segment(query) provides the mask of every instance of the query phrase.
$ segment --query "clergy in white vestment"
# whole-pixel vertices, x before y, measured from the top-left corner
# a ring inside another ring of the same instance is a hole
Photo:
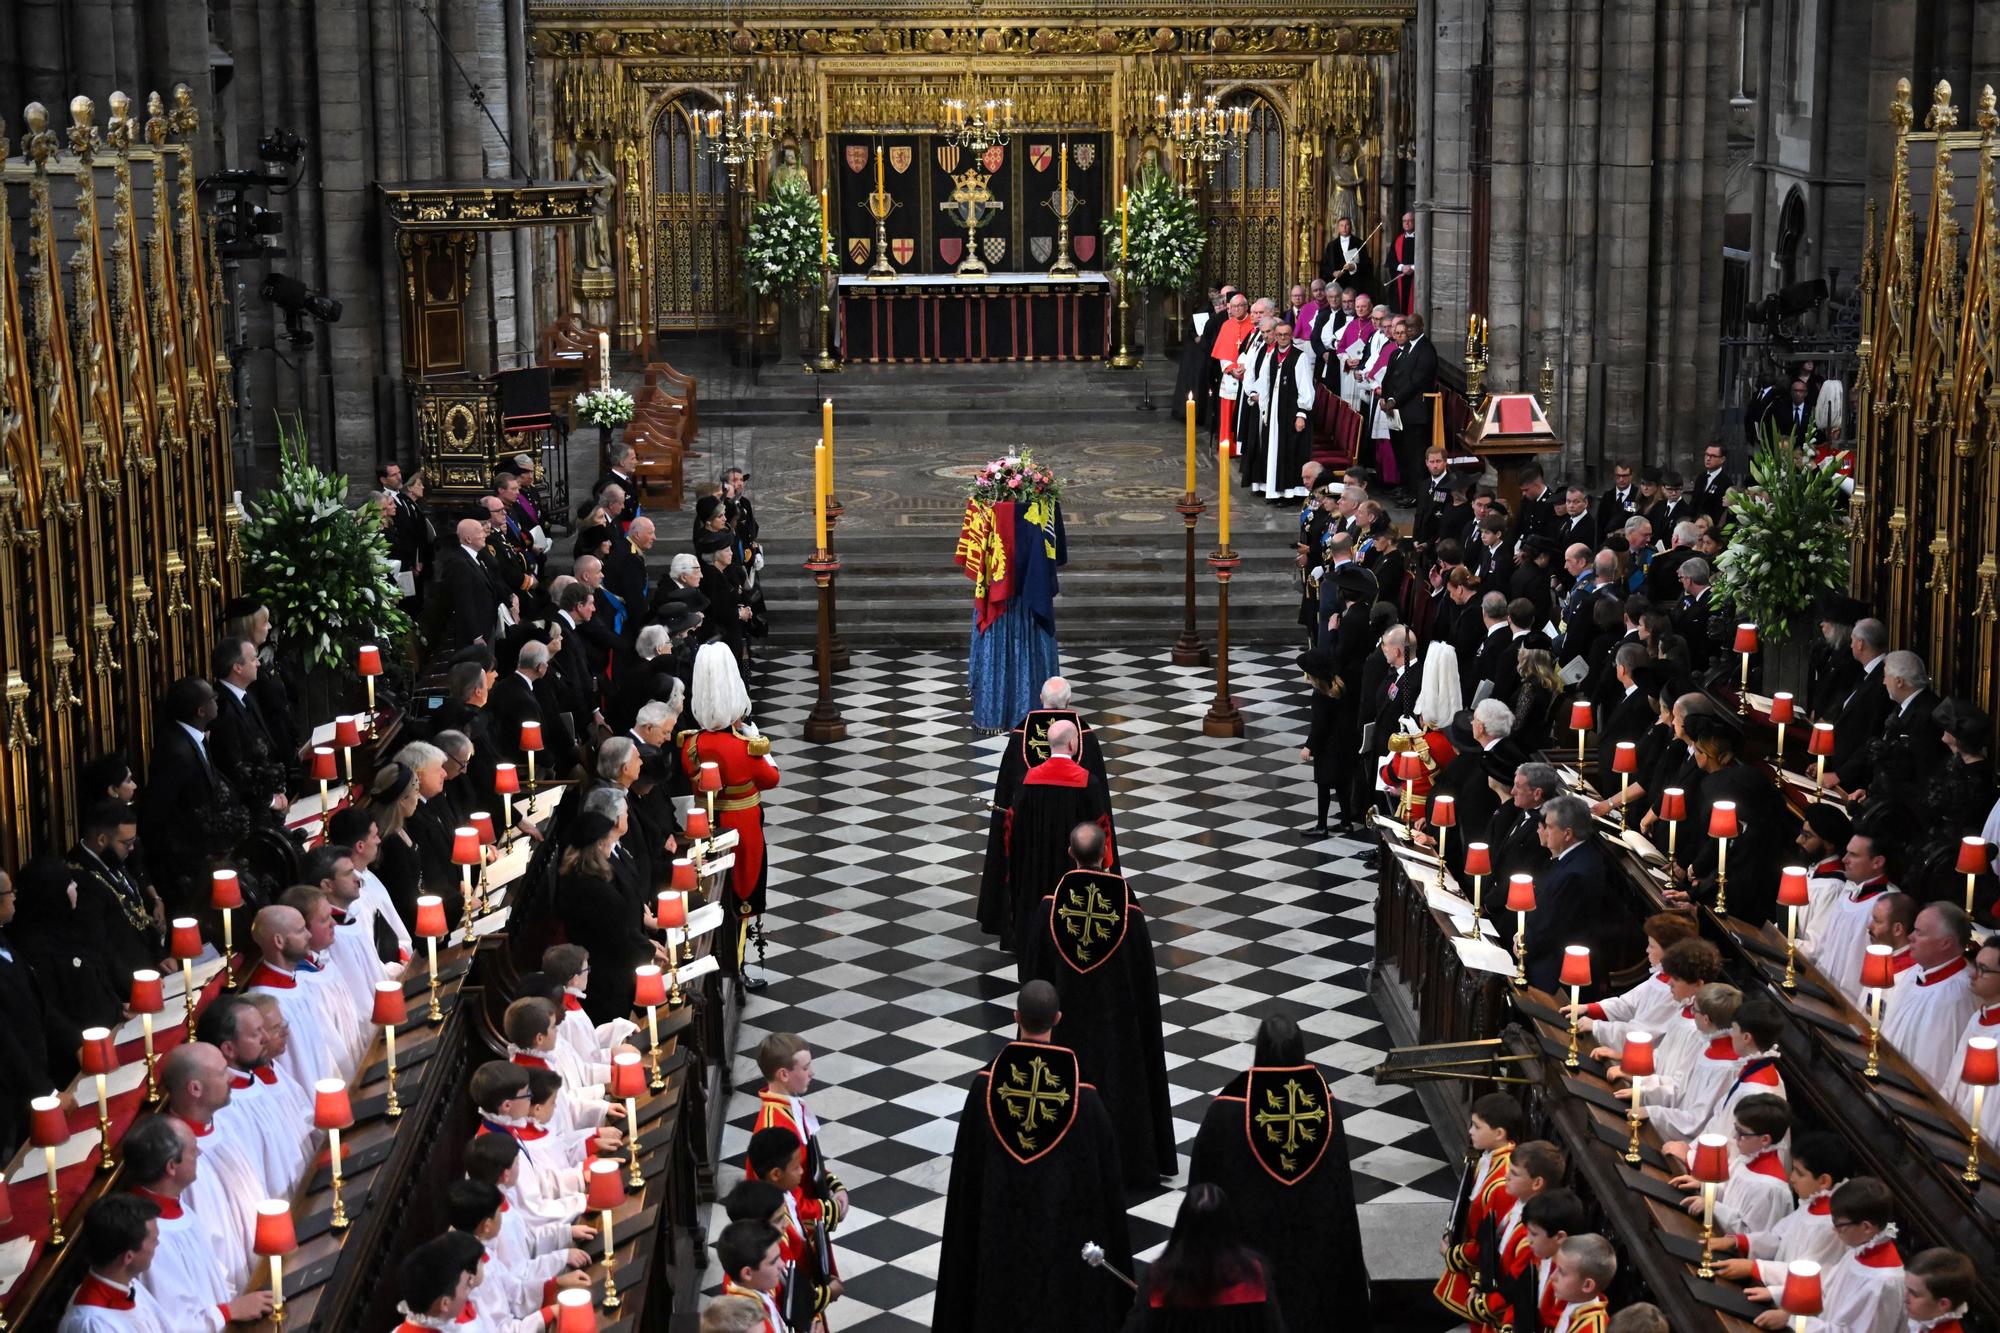
[[[80,1238],[88,1269],[63,1314],[57,1333],[182,1333],[182,1328],[168,1319],[151,1293],[138,1283],[152,1261],[158,1245],[157,1205],[135,1194],[121,1193],[103,1196],[87,1214]]]
[[[329,825],[329,835],[337,844],[347,847],[359,884],[358,915],[363,915],[372,938],[378,922],[396,942],[399,960],[406,965],[413,956],[411,935],[386,886],[372,868],[379,854],[381,843],[379,824],[373,812],[367,806],[348,806],[335,813]]]
[[[218,1125],[232,1141],[249,1147],[256,1162],[265,1199],[291,1197],[318,1145],[309,1103],[293,1096],[268,1057],[264,1015],[257,1002],[223,993],[214,998],[198,1019],[197,1037],[219,1049],[225,1059],[232,1100],[215,1114]]]
[[[1891,1214],[1893,1199],[1887,1186],[1873,1177],[1856,1177],[1837,1187],[1830,1198],[1830,1210],[1834,1227],[1847,1248],[1822,1274],[1822,1314],[1800,1317],[1791,1326],[1801,1333],[1904,1333],[1904,1273]],[[1777,1301],[1783,1288],[1753,1288],[1748,1294],[1754,1299]]]
[[[1971,942],[1971,923],[1961,907],[1946,901],[1926,905],[1918,914],[1909,942],[1914,965],[1900,977],[1889,996],[1880,1038],[1891,1045],[1937,1089],[1945,1090],[1962,1063],[1961,1035],[1981,1005],[1972,988],[1972,968],[1965,953]]]
[[[1867,927],[1875,899],[1893,889],[1886,872],[1886,858],[1877,852],[1875,839],[1859,833],[1852,835],[1843,854],[1843,868],[1847,887],[1814,922],[1812,932],[1799,943],[1799,952],[1811,959],[1837,992],[1854,998],[1860,995],[1859,981],[1867,939]]]
[[[1312,349],[1294,340],[1291,327],[1280,320],[1273,326],[1270,353],[1263,359],[1259,391],[1261,407],[1260,419],[1264,445],[1261,488],[1269,498],[1296,498],[1307,494],[1300,480],[1304,464],[1312,460],[1312,411],[1317,390]]]
[[[1357,414],[1363,411],[1362,389],[1355,370],[1365,361],[1371,363],[1378,348],[1371,349],[1370,344],[1379,330],[1372,318],[1373,301],[1364,294],[1355,298],[1356,317],[1342,329],[1336,340],[1335,353],[1341,369],[1340,396]]]
[[[159,1061],[159,1079],[169,1114],[185,1124],[203,1151],[203,1168],[185,1199],[210,1226],[231,1239],[221,1258],[227,1264],[229,1280],[240,1287],[246,1284],[254,1265],[252,1250],[256,1221],[256,1206],[263,1198],[257,1166],[246,1143],[217,1131],[215,1116],[232,1098],[225,1060],[215,1047],[201,1041],[180,1044]]]
[[[239,1292],[229,1283],[227,1267],[219,1254],[229,1238],[206,1223],[183,1197],[200,1175],[201,1159],[199,1144],[184,1124],[171,1116],[149,1116],[135,1123],[121,1141],[126,1176],[138,1196],[156,1204],[158,1244],[153,1259],[137,1282],[151,1293],[173,1329],[221,1333],[227,1323],[261,1319],[271,1311],[270,1291]]]
[[[260,909],[253,922],[253,937],[262,957],[245,979],[247,993],[268,995],[275,999],[291,1031],[291,1040],[278,1065],[301,1085],[310,1088],[321,1078],[347,1079],[347,1037],[335,1028],[336,1017],[315,974],[300,970],[311,952],[306,918],[291,906],[275,905]]]

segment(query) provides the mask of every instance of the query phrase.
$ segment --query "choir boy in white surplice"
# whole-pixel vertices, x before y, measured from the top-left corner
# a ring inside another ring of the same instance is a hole
[[[1637,1030],[1653,1034],[1657,1040],[1667,1022],[1691,999],[1699,983],[1691,980],[1677,983],[1663,968],[1666,950],[1683,940],[1695,938],[1693,921],[1686,914],[1662,912],[1649,917],[1644,924],[1649,974],[1636,985],[1620,994],[1576,1008],[1579,1030],[1589,1035],[1595,1044],[1615,1051],[1623,1047],[1625,1032]]]
[[[1718,1228],[1728,1233],[1760,1231],[1774,1226],[1791,1212],[1793,1196],[1779,1143],[1789,1135],[1793,1123],[1789,1106],[1781,1097],[1759,1094],[1743,1099],[1737,1104],[1730,1136],[1735,1154],[1730,1164],[1728,1178],[1716,1198],[1715,1215]],[[1692,1175],[1676,1177],[1676,1185],[1698,1192],[1687,1201],[1688,1211],[1698,1215],[1703,1208],[1699,1182]]]
[[[1892,1195],[1879,1179],[1864,1176],[1851,1179],[1834,1190],[1829,1203],[1833,1227],[1845,1248],[1839,1258],[1822,1272],[1822,1313],[1770,1326],[1794,1328],[1802,1333],[1904,1333],[1904,1269],[1895,1241],[1896,1229],[1891,1219]],[[1745,1294],[1752,1300],[1775,1304],[1783,1293],[1781,1285],[1749,1288]]]
[[[1677,1048],[1670,1063],[1656,1050],[1655,1062],[1658,1073],[1648,1080],[1637,1117],[1650,1120],[1666,1141],[1691,1139],[1705,1124],[1733,1082],[1745,1059],[1737,1050],[1733,1027],[1735,1012],[1742,1002],[1741,991],[1720,982],[1703,986],[1694,999],[1694,1030],[1699,1044],[1687,1055]]]
[[[524,1205],[520,1189],[520,1175],[526,1164],[518,1141],[503,1133],[477,1136],[464,1150],[463,1164],[469,1178],[493,1185],[503,1193],[502,1230],[495,1252],[520,1269],[534,1268],[545,1282],[570,1267],[588,1266],[591,1257],[576,1247],[595,1241],[597,1228],[585,1223],[537,1218]]]
[[[1971,941],[1971,923],[1961,908],[1948,902],[1935,902],[1920,910],[1909,943],[1914,966],[1901,975],[1889,996],[1880,1037],[1899,1051],[1936,1089],[1943,1090],[1955,1078],[1962,1062],[1961,1034],[1982,1005],[1972,988],[1972,967],[1966,953]]]
[[[180,1044],[159,1061],[158,1075],[169,1115],[184,1123],[203,1151],[202,1169],[184,1199],[212,1227],[231,1239],[218,1255],[227,1266],[229,1280],[241,1289],[251,1276],[257,1203],[265,1197],[249,1143],[217,1129],[216,1115],[231,1101],[232,1093],[223,1056],[216,1048],[202,1041]]]
[[[269,1313],[272,1303],[270,1291],[239,1292],[231,1285],[220,1251],[230,1238],[207,1224],[183,1197],[198,1177],[201,1161],[199,1143],[182,1123],[169,1116],[149,1116],[136,1123],[121,1142],[127,1178],[134,1183],[134,1193],[157,1206],[158,1245],[152,1261],[137,1282],[152,1294],[174,1329],[221,1333],[227,1323],[260,1319]]]
[[[1909,1333],[1964,1333],[1963,1321],[1977,1286],[1977,1272],[1971,1259],[1964,1254],[1947,1248],[1938,1247],[1918,1252],[1905,1262],[1905,1308]]]
[[[217,996],[201,1014],[197,1027],[198,1038],[215,1046],[223,1054],[231,1087],[231,1101],[215,1113],[217,1124],[232,1142],[245,1146],[257,1168],[265,1199],[291,1197],[318,1143],[308,1103],[290,1096],[267,1052],[262,1008],[246,998],[224,994]]]
[[[593,1023],[583,1004],[590,982],[590,963],[587,951],[575,944],[562,944],[549,947],[542,956],[542,974],[559,989],[559,1002],[564,1013],[558,1039],[565,1052],[588,1067],[573,1080],[582,1086],[608,1084],[613,1056],[620,1050],[634,1050],[628,1040],[637,1033],[637,1025],[627,1018],[617,1018],[600,1025]],[[536,993],[525,988],[519,994]],[[566,1081],[572,1077],[565,1066]]]
[[[1969,1119],[1973,1108],[1972,1088],[1960,1078],[1967,1042],[1973,1037],[1983,1037],[2000,1040],[2000,936],[1979,946],[1970,969],[1970,986],[1979,1007],[1967,1021],[1953,1046],[1956,1053],[1944,1083],[1937,1089]],[[1990,1089],[1981,1100],[1981,1135],[1987,1138],[1988,1126],[2000,1127],[2000,1089]]]
[[[1306,494],[1301,479],[1303,466],[1311,459],[1312,439],[1311,416],[1316,390],[1313,353],[1309,347],[1295,341],[1290,325],[1280,322],[1273,326],[1271,351],[1263,359],[1259,395],[1264,446],[1263,490],[1270,499],[1297,498]]]
[[[93,1205],[85,1220],[80,1240],[89,1267],[61,1317],[57,1333],[181,1333],[182,1326],[172,1322],[140,1280],[151,1263],[158,1246],[158,1205],[135,1194],[108,1194]]]
[[[1838,993],[1859,997],[1859,981],[1867,938],[1869,918],[1876,898],[1895,889],[1887,877],[1886,858],[1877,848],[1877,839],[1858,833],[1851,835],[1841,861],[1848,887],[1813,921],[1813,929],[1799,945],[1799,951],[1812,960]]]
[[[1735,1255],[1717,1265],[1721,1277],[1782,1288],[1791,1261],[1808,1260],[1830,1267],[1846,1249],[1832,1228],[1830,1194],[1851,1172],[1852,1156],[1843,1139],[1823,1131],[1806,1131],[1793,1135],[1788,1182],[1797,1206],[1769,1228],[1716,1237],[1715,1253]]]

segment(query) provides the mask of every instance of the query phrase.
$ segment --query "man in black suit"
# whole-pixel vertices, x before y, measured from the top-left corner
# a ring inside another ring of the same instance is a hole
[[[1599,548],[1599,530],[1588,493],[1581,485],[1571,484],[1564,491],[1563,501],[1558,510],[1556,530],[1553,535],[1564,544],[1580,543],[1594,552]]]
[[[231,636],[218,641],[210,662],[216,681],[214,695],[217,713],[208,738],[208,758],[252,808],[268,808],[281,814],[289,807],[285,793],[286,771],[283,753],[267,725],[257,701],[250,691],[260,670],[257,650],[247,639]]]
[[[1836,704],[1826,718],[1835,724],[1834,751],[1828,763],[1842,789],[1860,785],[1865,769],[1865,753],[1868,743],[1878,735],[1892,705],[1883,682],[1882,669],[1888,650],[1886,626],[1878,619],[1868,618],[1855,622],[1849,640],[1852,657],[1860,666],[1860,676],[1847,696]]]
[[[1875,740],[1861,750],[1843,771],[1842,785],[1852,803],[1868,802],[1872,789],[1877,800],[1914,807],[1920,802],[1920,789],[1946,758],[1942,726],[1934,715],[1940,699],[1930,687],[1927,669],[1919,655],[1905,650],[1887,653],[1879,674],[1890,706]]]
[[[1493,591],[1480,593],[1479,616],[1485,632],[1475,655],[1471,660],[1466,695],[1469,699],[1475,696],[1481,683],[1491,682],[1493,688],[1486,690],[1486,697],[1498,697],[1500,682],[1507,676],[1506,667],[1515,652],[1512,643],[1512,632],[1507,613],[1507,598],[1504,592]],[[1511,686],[1505,698],[1512,699]]]
[[[1669,548],[1653,557],[1647,569],[1645,592],[1649,600],[1663,607],[1679,606],[1686,594],[1678,574],[1683,563],[1699,555],[1694,546],[1700,531],[1692,521],[1684,519],[1674,527],[1668,528],[1655,523],[1653,530],[1668,539]]]
[[[1712,573],[1708,560],[1694,556],[1679,564],[1679,578],[1684,594],[1680,608],[1672,616],[1676,629],[1688,646],[1691,668],[1697,672],[1705,671],[1720,647],[1718,636],[1725,628],[1718,619],[1715,595],[1711,585]]]
[[[638,494],[636,475],[637,460],[636,451],[631,445],[622,443],[614,447],[609,469],[594,480],[586,498],[579,510],[579,516],[587,514],[607,487],[616,485],[626,497]]]
[[[656,528],[651,518],[639,517],[634,519],[622,539],[614,539],[610,554],[603,560],[603,578],[596,589],[601,611],[608,610],[620,613],[606,619],[605,629],[628,643],[643,625],[650,592],[646,560],[657,539]],[[729,529],[742,541],[740,531],[733,526]]]
[[[580,577],[563,583],[555,594],[556,622],[562,626],[561,645],[551,669],[566,711],[587,713],[597,708],[600,686],[620,644],[600,620],[603,610],[592,590]],[[595,557],[583,557],[576,563],[580,572],[595,561]]]
[[[14,918],[17,899],[13,881],[0,871],[0,1009],[8,1018],[0,1027],[0,1153],[10,1158],[26,1137],[31,1099],[56,1093],[60,1089],[50,1070],[56,1069],[65,1083],[76,1068],[71,1053],[80,1042],[79,1031],[70,1021],[45,1007],[46,986],[8,940],[3,930]]]
[[[501,676],[491,691],[487,711],[493,722],[493,743],[503,760],[521,765],[525,777],[525,753],[520,746],[521,723],[532,720],[541,726],[545,751],[538,758],[538,778],[554,778],[566,775],[576,762],[576,744],[566,718],[559,713],[547,716],[534,686],[549,670],[551,655],[547,642],[532,639],[521,646],[515,672]]]
[[[1634,483],[1634,465],[1628,460],[1619,460],[1613,466],[1613,486],[1599,496],[1596,509],[1597,530],[1603,536],[1621,530],[1627,519],[1640,512],[1640,497]]]
[[[1620,645],[1612,656],[1617,682],[1616,698],[1598,720],[1598,742],[1593,784],[1602,793],[1616,793],[1620,787],[1619,776],[1611,767],[1618,742],[1639,743],[1657,720],[1658,710],[1653,695],[1657,688],[1647,689],[1654,676],[1644,644],[1633,642]]]
[[[1355,766],[1353,783],[1344,805],[1350,811],[1364,811],[1370,806],[1376,777],[1388,753],[1389,738],[1399,730],[1402,716],[1414,714],[1424,672],[1414,631],[1405,625],[1393,624],[1379,638],[1379,652],[1385,667],[1365,692],[1359,716],[1363,762]]]
[[[1432,435],[1432,402],[1428,395],[1437,386],[1437,352],[1426,335],[1423,316],[1403,313],[1393,319],[1390,331],[1398,344],[1386,368],[1379,390],[1382,409],[1398,412],[1401,426],[1390,434],[1400,477],[1398,502],[1412,504],[1412,493],[1422,472],[1421,460]]]
[[[1356,235],[1351,217],[1341,216],[1336,221],[1335,234],[1329,238],[1321,256],[1319,277],[1373,296],[1376,292],[1374,268],[1360,237]]]
[[[1514,721],[1512,711],[1498,700],[1487,699],[1455,716],[1446,731],[1456,757],[1433,777],[1432,798],[1444,793],[1453,796],[1459,831],[1450,838],[1446,854],[1447,865],[1454,875],[1462,877],[1465,845],[1473,839],[1465,830],[1488,830],[1501,803],[1501,793],[1510,790],[1515,775],[1526,756],[1510,738]],[[1435,833],[1425,832],[1418,840],[1422,845],[1435,847]]]
[[[1703,458],[1703,471],[1696,477],[1690,496],[1695,512],[1707,514],[1718,523],[1724,515],[1726,493],[1735,482],[1725,471],[1726,457],[1723,447],[1719,442],[1712,441],[1705,446]]]
[[[1512,540],[1517,545],[1531,535],[1555,537],[1563,522],[1557,513],[1555,496],[1547,484],[1542,468],[1533,461],[1520,465],[1518,473],[1520,500],[1515,517]]]
[[[1557,992],[1562,961],[1567,945],[1597,946],[1597,922],[1603,915],[1605,869],[1602,855],[1593,840],[1590,807],[1578,796],[1563,795],[1546,802],[1541,811],[1541,843],[1550,858],[1536,885],[1536,909],[1527,915],[1524,964],[1529,986],[1553,993]]]
[[[1696,512],[1692,503],[1686,498],[1684,478],[1680,472],[1670,469],[1663,473],[1661,498],[1646,512],[1656,532],[1671,534],[1678,523],[1692,519]]]
[[[492,641],[499,607],[509,604],[511,595],[490,576],[481,557],[489,531],[486,523],[470,518],[458,522],[455,543],[440,551],[438,563],[438,588],[427,609],[432,650],[436,651]]]
[[[1540,762],[1528,762],[1517,766],[1508,801],[1495,812],[1486,831],[1493,868],[1491,884],[1504,887],[1511,875],[1524,874],[1539,877],[1549,858],[1541,837],[1541,811],[1546,802],[1562,794],[1561,780],[1553,766]],[[1493,921],[1504,942],[1511,945],[1515,922],[1514,915],[1504,910],[1505,892],[1493,892],[1485,895],[1486,915]]]
[[[229,825],[242,816],[240,802],[228,779],[215,767],[208,753],[209,735],[218,713],[214,690],[208,681],[191,675],[173,682],[162,701],[155,743],[140,810],[140,825],[149,860],[169,909],[177,914],[196,906],[193,889],[198,886],[205,894],[211,862],[234,840]]]
[[[1475,523],[1475,543],[1466,547],[1466,562],[1478,577],[1483,591],[1511,595],[1515,562],[1506,535],[1506,521],[1496,512],[1489,512]]]

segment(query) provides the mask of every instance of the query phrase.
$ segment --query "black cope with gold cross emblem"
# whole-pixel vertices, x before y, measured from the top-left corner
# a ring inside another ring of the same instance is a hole
[[[1091,972],[1113,956],[1127,934],[1129,890],[1123,877],[1106,871],[1080,869],[1067,872],[1053,891],[1050,929],[1058,954],[1076,972]]]
[[[1051,756],[1047,733],[1053,723],[1066,720],[1078,726],[1080,737],[1082,728],[1078,712],[1068,709],[1036,709],[1026,713],[1022,727],[1023,756],[1030,768],[1045,761]]]
[[[991,1067],[987,1098],[988,1118],[1003,1148],[1020,1163],[1027,1164],[1053,1150],[1070,1129],[1078,1113],[1080,1083],[1076,1053],[1065,1047],[1017,1041],[1004,1048]]]
[[[1268,1172],[1283,1184],[1292,1185],[1309,1175],[1322,1158],[1329,1140],[1333,1114],[1330,1095],[1319,1068],[1311,1064],[1295,1067],[1253,1067],[1249,1073],[1246,1098],[1246,1133],[1251,1150]]]

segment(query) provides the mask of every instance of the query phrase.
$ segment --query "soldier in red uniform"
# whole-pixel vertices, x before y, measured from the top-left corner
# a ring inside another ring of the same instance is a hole
[[[751,705],[736,662],[726,647],[711,643],[700,650],[694,666],[690,705],[701,731],[684,731],[679,739],[683,765],[691,782],[697,781],[703,763],[716,763],[724,786],[715,801],[717,832],[735,830],[739,837],[730,874],[731,933],[718,952],[721,967],[741,977],[745,943],[752,918],[761,918],[765,903],[766,874],[761,793],[778,785],[781,776],[769,757],[770,744],[748,720]]]

